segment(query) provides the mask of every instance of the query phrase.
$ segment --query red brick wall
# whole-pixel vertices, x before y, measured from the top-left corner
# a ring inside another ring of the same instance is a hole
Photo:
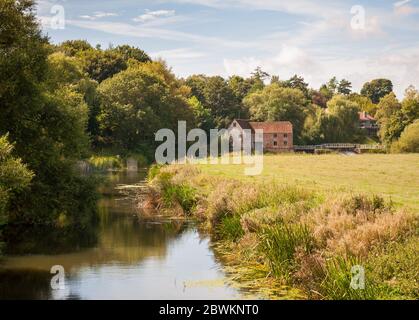
[[[293,149],[293,138],[292,134],[288,134],[280,133],[276,134],[270,133],[268,134],[264,134],[264,149],[267,151],[274,151],[272,152],[288,151]]]

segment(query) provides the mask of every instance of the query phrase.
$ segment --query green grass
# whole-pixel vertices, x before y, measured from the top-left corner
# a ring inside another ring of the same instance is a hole
[[[264,169],[261,175],[253,177],[244,175],[244,165],[200,165],[199,167],[203,172],[213,176],[268,183],[275,182],[281,184],[299,185],[310,189],[326,191],[358,192],[382,195],[386,201],[391,201],[397,206],[407,206],[419,210],[419,154],[369,154],[349,156],[336,154],[326,155],[312,155],[284,154],[282,155],[265,155],[264,160]]]
[[[417,258],[419,216],[417,212],[418,207],[419,155],[363,155],[357,156],[327,155],[270,155],[265,157],[265,166],[262,175],[254,177],[244,175],[244,165],[176,165],[155,167],[150,171],[149,182],[152,194],[162,201],[163,207],[182,207],[186,213],[202,222],[201,227],[214,235],[214,241],[224,248],[222,255],[230,261],[230,266],[237,266],[238,278],[251,278],[252,286],[275,291],[285,285],[303,292],[307,298],[320,299],[417,299]],[[365,271],[365,288],[360,290],[351,288],[353,277],[352,267],[361,265]],[[400,207],[407,206],[408,210],[393,207],[395,203]]]
[[[262,249],[269,262],[271,270],[275,276],[283,278],[288,281],[290,280],[295,266],[295,256],[297,249],[303,250],[307,254],[311,253],[315,246],[315,242],[308,227],[302,224],[288,224],[281,222],[265,229],[262,236]]]

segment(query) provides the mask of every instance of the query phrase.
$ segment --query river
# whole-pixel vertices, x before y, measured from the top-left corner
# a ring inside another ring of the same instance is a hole
[[[107,173],[107,182],[101,189],[102,197],[98,203],[100,223],[94,230],[78,231],[74,234],[52,235],[38,231],[35,236],[22,236],[23,240],[6,248],[6,254],[0,262],[0,299],[235,299],[240,299],[245,296],[237,289],[229,285],[220,263],[216,260],[208,237],[199,233],[193,222],[168,220],[163,218],[145,219],[136,207],[133,195],[145,178],[146,170],[134,172]],[[64,271],[63,281],[59,282],[62,287],[52,289],[51,280],[54,275],[51,271],[52,266],[62,266]]]

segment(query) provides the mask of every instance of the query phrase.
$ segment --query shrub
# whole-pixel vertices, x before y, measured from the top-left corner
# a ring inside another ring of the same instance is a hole
[[[106,170],[121,169],[123,166],[121,158],[118,156],[106,156],[94,155],[96,156],[92,156],[89,160],[89,162],[95,169],[102,170]]]
[[[419,120],[417,120],[405,128],[400,137],[399,140],[394,143],[391,148],[392,152],[410,153],[419,153]]]
[[[172,182],[173,175],[168,172],[161,172],[158,176],[158,180],[161,190],[161,195],[163,203],[166,207],[170,208],[177,204],[181,206],[184,212],[188,214],[192,212],[193,208],[196,206],[198,198],[197,197],[196,190],[186,184],[182,184],[178,185]]]
[[[217,233],[222,239],[226,239],[234,241],[236,241],[241,238],[244,234],[244,232],[242,228],[240,220],[240,216],[236,215],[232,216],[227,216],[223,218],[222,219],[220,223],[217,227]]]
[[[314,239],[307,225],[302,224],[286,225],[288,224],[279,223],[279,224],[266,228],[263,233],[262,238],[262,250],[268,261],[268,263],[272,272],[276,277],[285,279],[286,281],[290,280],[295,269],[297,267],[295,263],[295,254],[300,250],[306,253],[310,253],[314,248]]]

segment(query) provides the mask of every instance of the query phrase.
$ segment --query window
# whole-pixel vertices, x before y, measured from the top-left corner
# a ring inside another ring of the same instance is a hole
[[[288,138],[288,134],[286,132],[284,135],[284,138]]]
[[[284,141],[284,146],[287,146],[288,144],[288,142],[286,141]]]
[[[273,135],[274,138],[277,138],[278,136],[277,132],[276,134],[275,132]]]
[[[234,122],[233,125],[233,127],[236,127],[236,122]]]
[[[274,141],[273,144],[275,146],[277,146],[277,141]]]

